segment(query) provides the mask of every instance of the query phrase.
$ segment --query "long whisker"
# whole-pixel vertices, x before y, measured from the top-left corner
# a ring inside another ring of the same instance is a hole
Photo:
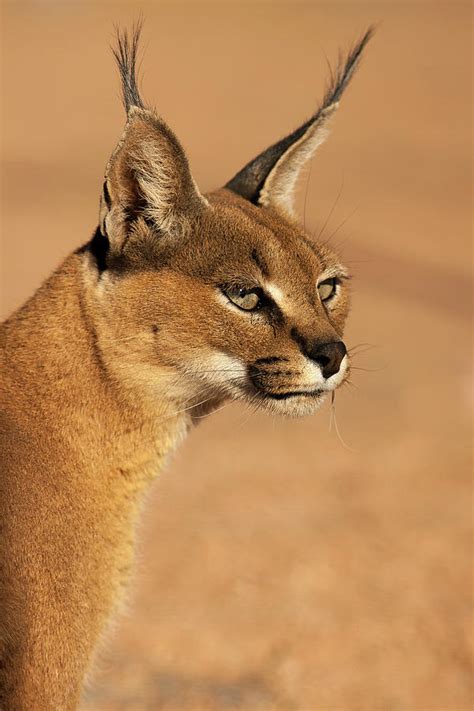
[[[348,221],[358,210],[360,206],[359,205],[354,208],[354,209],[336,228],[331,234],[328,239],[326,239],[322,244],[327,245],[333,238],[337,233]]]
[[[349,379],[345,379],[341,385],[341,386],[345,386],[346,385],[355,390],[359,390],[359,387],[350,380]]]
[[[174,388],[182,381],[184,377],[184,373],[178,373],[172,380],[165,392],[163,393],[162,400],[166,403],[168,397]]]
[[[249,420],[251,416],[252,415],[256,413],[257,413],[259,408],[258,404],[259,398],[257,393],[252,399],[248,407],[250,411]]]
[[[216,395],[214,394],[206,400],[199,402],[193,402],[194,400],[209,391],[209,385],[207,384],[202,386],[204,387],[198,389],[197,392],[193,392],[191,396],[182,400],[182,405],[186,405],[190,404],[189,407],[169,413],[168,416],[159,421],[161,422],[176,416],[187,410],[200,405],[209,400],[213,399]],[[162,397],[165,402],[167,397],[185,375],[183,372],[169,387]]]
[[[343,439],[339,429],[336,416],[335,401],[335,391],[333,391],[331,401],[331,424],[334,424],[334,429],[339,440],[345,449],[354,453],[357,453],[357,450],[354,449],[347,445]],[[331,430],[331,425],[330,426],[330,432]]]
[[[313,161],[311,158],[310,162],[309,171],[306,183],[305,195],[304,199],[303,218],[303,229],[306,233],[306,210],[308,191],[310,183],[312,171]]]
[[[240,417],[241,420],[238,428],[242,428],[248,421],[254,412],[253,406],[258,398],[258,393],[255,393],[246,403],[244,411]],[[244,420],[245,414],[246,416]]]
[[[373,344],[362,342],[364,343],[357,344],[348,349],[348,353],[351,354],[358,349],[364,347],[364,350],[360,352],[365,352],[373,349],[377,347]]]
[[[198,402],[193,402],[193,400],[212,388],[212,384],[205,384],[204,387],[194,394],[188,399],[183,402],[183,406],[190,402],[189,406],[170,414],[169,417],[173,417],[211,401],[217,397],[219,397],[215,392],[209,397]],[[239,385],[241,381],[239,378],[229,378],[228,383],[235,385]],[[213,413],[206,413],[206,415],[198,416],[199,415],[193,416],[196,418],[205,417]],[[213,411],[214,412],[225,406],[223,406]],[[211,373],[216,371],[210,370]],[[198,373],[203,371],[197,371]],[[230,372],[232,372],[230,368]],[[238,371],[240,375],[240,371]]]
[[[201,369],[195,370],[186,370],[185,373],[189,375],[194,375],[225,372],[241,373],[241,369],[237,368],[212,368],[214,369],[202,370]]]
[[[344,175],[343,173],[341,184],[338,193],[334,202],[325,221],[316,238],[316,240],[318,243],[323,234],[325,229],[328,224],[333,213],[338,203],[343,191],[344,185]],[[327,245],[328,240],[322,243]]]
[[[196,419],[203,419],[208,417],[220,411],[231,404],[232,404],[232,400],[228,400],[221,406],[203,415],[198,415],[192,416],[193,420]]]
[[[329,425],[328,430],[330,434],[332,432],[333,424],[333,414],[334,410],[333,409],[333,405],[335,397],[334,390],[331,395],[331,405],[329,409]]]
[[[204,404],[211,401],[215,398],[214,394],[213,396],[192,404],[173,413],[169,415],[168,419],[175,417],[178,415]]]

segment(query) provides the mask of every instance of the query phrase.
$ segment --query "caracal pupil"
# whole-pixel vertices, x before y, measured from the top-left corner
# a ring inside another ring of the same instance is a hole
[[[302,167],[325,138],[327,125],[372,33],[369,29],[333,74],[321,106],[307,122],[246,165],[224,188],[203,196],[198,189],[178,139],[160,117],[143,103],[137,87],[135,67],[139,31],[119,35],[116,56],[121,75],[127,120],[122,136],[108,163],[100,203],[99,225],[91,241],[71,254],[21,309],[2,325],[0,525],[0,707],[6,711],[53,711],[76,708],[93,654],[122,595],[133,559],[135,525],[145,491],[198,416],[211,411],[228,399],[249,400],[274,413],[297,415],[311,414],[348,376],[348,356],[341,336],[349,307],[348,272],[328,247],[309,240],[293,213],[294,189]]]

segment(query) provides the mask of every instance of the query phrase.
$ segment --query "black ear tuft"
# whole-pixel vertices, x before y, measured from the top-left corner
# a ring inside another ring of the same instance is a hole
[[[375,28],[371,25],[361,38],[348,53],[345,61],[341,55],[340,55],[337,67],[335,71],[331,73],[330,81],[321,106],[313,117],[313,121],[325,110],[339,100],[350,81],[359,64],[363,50],[374,34]]]
[[[122,85],[123,102],[127,113],[133,107],[145,108],[139,92],[137,80],[137,60],[138,48],[142,27],[142,21],[140,20],[133,26],[130,34],[125,30],[116,29],[116,47],[112,49],[114,55],[119,69]]]
[[[358,66],[363,50],[374,33],[374,28],[370,27],[349,52],[345,60],[340,59],[335,71],[331,70],[330,81],[321,104],[311,118],[289,135],[274,144],[252,160],[224,186],[255,204],[259,204],[259,198],[269,174],[282,156],[296,143],[301,139],[309,129],[319,122],[324,122],[326,115],[329,115],[339,100]]]

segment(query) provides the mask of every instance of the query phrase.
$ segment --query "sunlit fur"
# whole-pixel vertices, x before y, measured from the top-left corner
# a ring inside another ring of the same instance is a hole
[[[100,204],[99,225],[92,239],[69,256],[22,308],[0,326],[0,393],[2,472],[0,483],[0,707],[13,711],[70,711],[77,708],[83,682],[112,615],[120,605],[133,563],[135,529],[147,489],[195,422],[232,400],[240,400],[283,415],[310,415],[346,377],[349,363],[341,341],[349,304],[347,272],[327,246],[311,241],[290,213],[298,171],[323,138],[325,111],[335,106],[352,75],[371,32],[367,32],[333,76],[321,107],[300,129],[262,153],[222,189],[203,196],[194,182],[184,150],[170,128],[141,101],[135,74],[138,35],[119,35],[117,53],[127,114],[125,130],[108,163]],[[257,288],[262,309],[246,312],[226,297],[227,291]],[[336,343],[342,360],[324,377],[314,348]],[[338,280],[333,298],[322,303],[317,282],[332,277]]]
[[[187,394],[194,392],[211,397],[244,399],[281,414],[294,415],[310,414],[321,405],[323,396],[292,396],[285,400],[274,400],[271,394],[299,391],[331,390],[341,383],[347,366],[345,360],[338,374],[325,381],[317,364],[308,359],[292,335],[295,330],[307,341],[333,342],[341,340],[349,305],[349,291],[346,271],[331,250],[310,240],[298,225],[284,220],[272,210],[254,206],[226,189],[206,195],[208,205],[200,208],[186,238],[180,239],[169,249],[142,223],[139,236],[130,239],[126,249],[136,251],[135,240],[148,242],[147,264],[127,264],[126,271],[104,271],[98,285],[91,279],[90,292],[99,329],[108,331],[103,350],[113,349],[113,358],[117,368],[123,356],[135,379],[141,367],[146,362],[150,391],[154,391],[162,367],[171,368],[183,376],[175,393],[171,387],[167,396],[176,399],[186,381]],[[277,305],[279,313],[277,317],[265,311],[245,312],[233,305],[222,292],[222,286],[234,283],[262,288]],[[327,305],[320,301],[317,289],[319,278],[328,273],[342,277],[335,296]],[[270,396],[252,386],[249,371],[259,359],[283,359],[260,367],[261,380]],[[215,367],[220,353],[231,359],[232,367]],[[87,252],[83,257],[87,271],[94,273],[94,258]],[[126,250],[120,252],[122,261],[127,259]],[[119,331],[109,325],[120,323]],[[266,265],[264,274],[259,263]]]

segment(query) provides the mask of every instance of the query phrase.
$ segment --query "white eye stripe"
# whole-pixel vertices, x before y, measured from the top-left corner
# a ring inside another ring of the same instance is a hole
[[[272,283],[265,283],[265,289],[282,312],[284,309],[284,304],[288,305],[288,300],[282,290],[276,285]]]
[[[272,283],[268,283],[265,285],[268,292],[277,303],[283,301],[284,299],[284,295],[281,289],[276,285]]]

